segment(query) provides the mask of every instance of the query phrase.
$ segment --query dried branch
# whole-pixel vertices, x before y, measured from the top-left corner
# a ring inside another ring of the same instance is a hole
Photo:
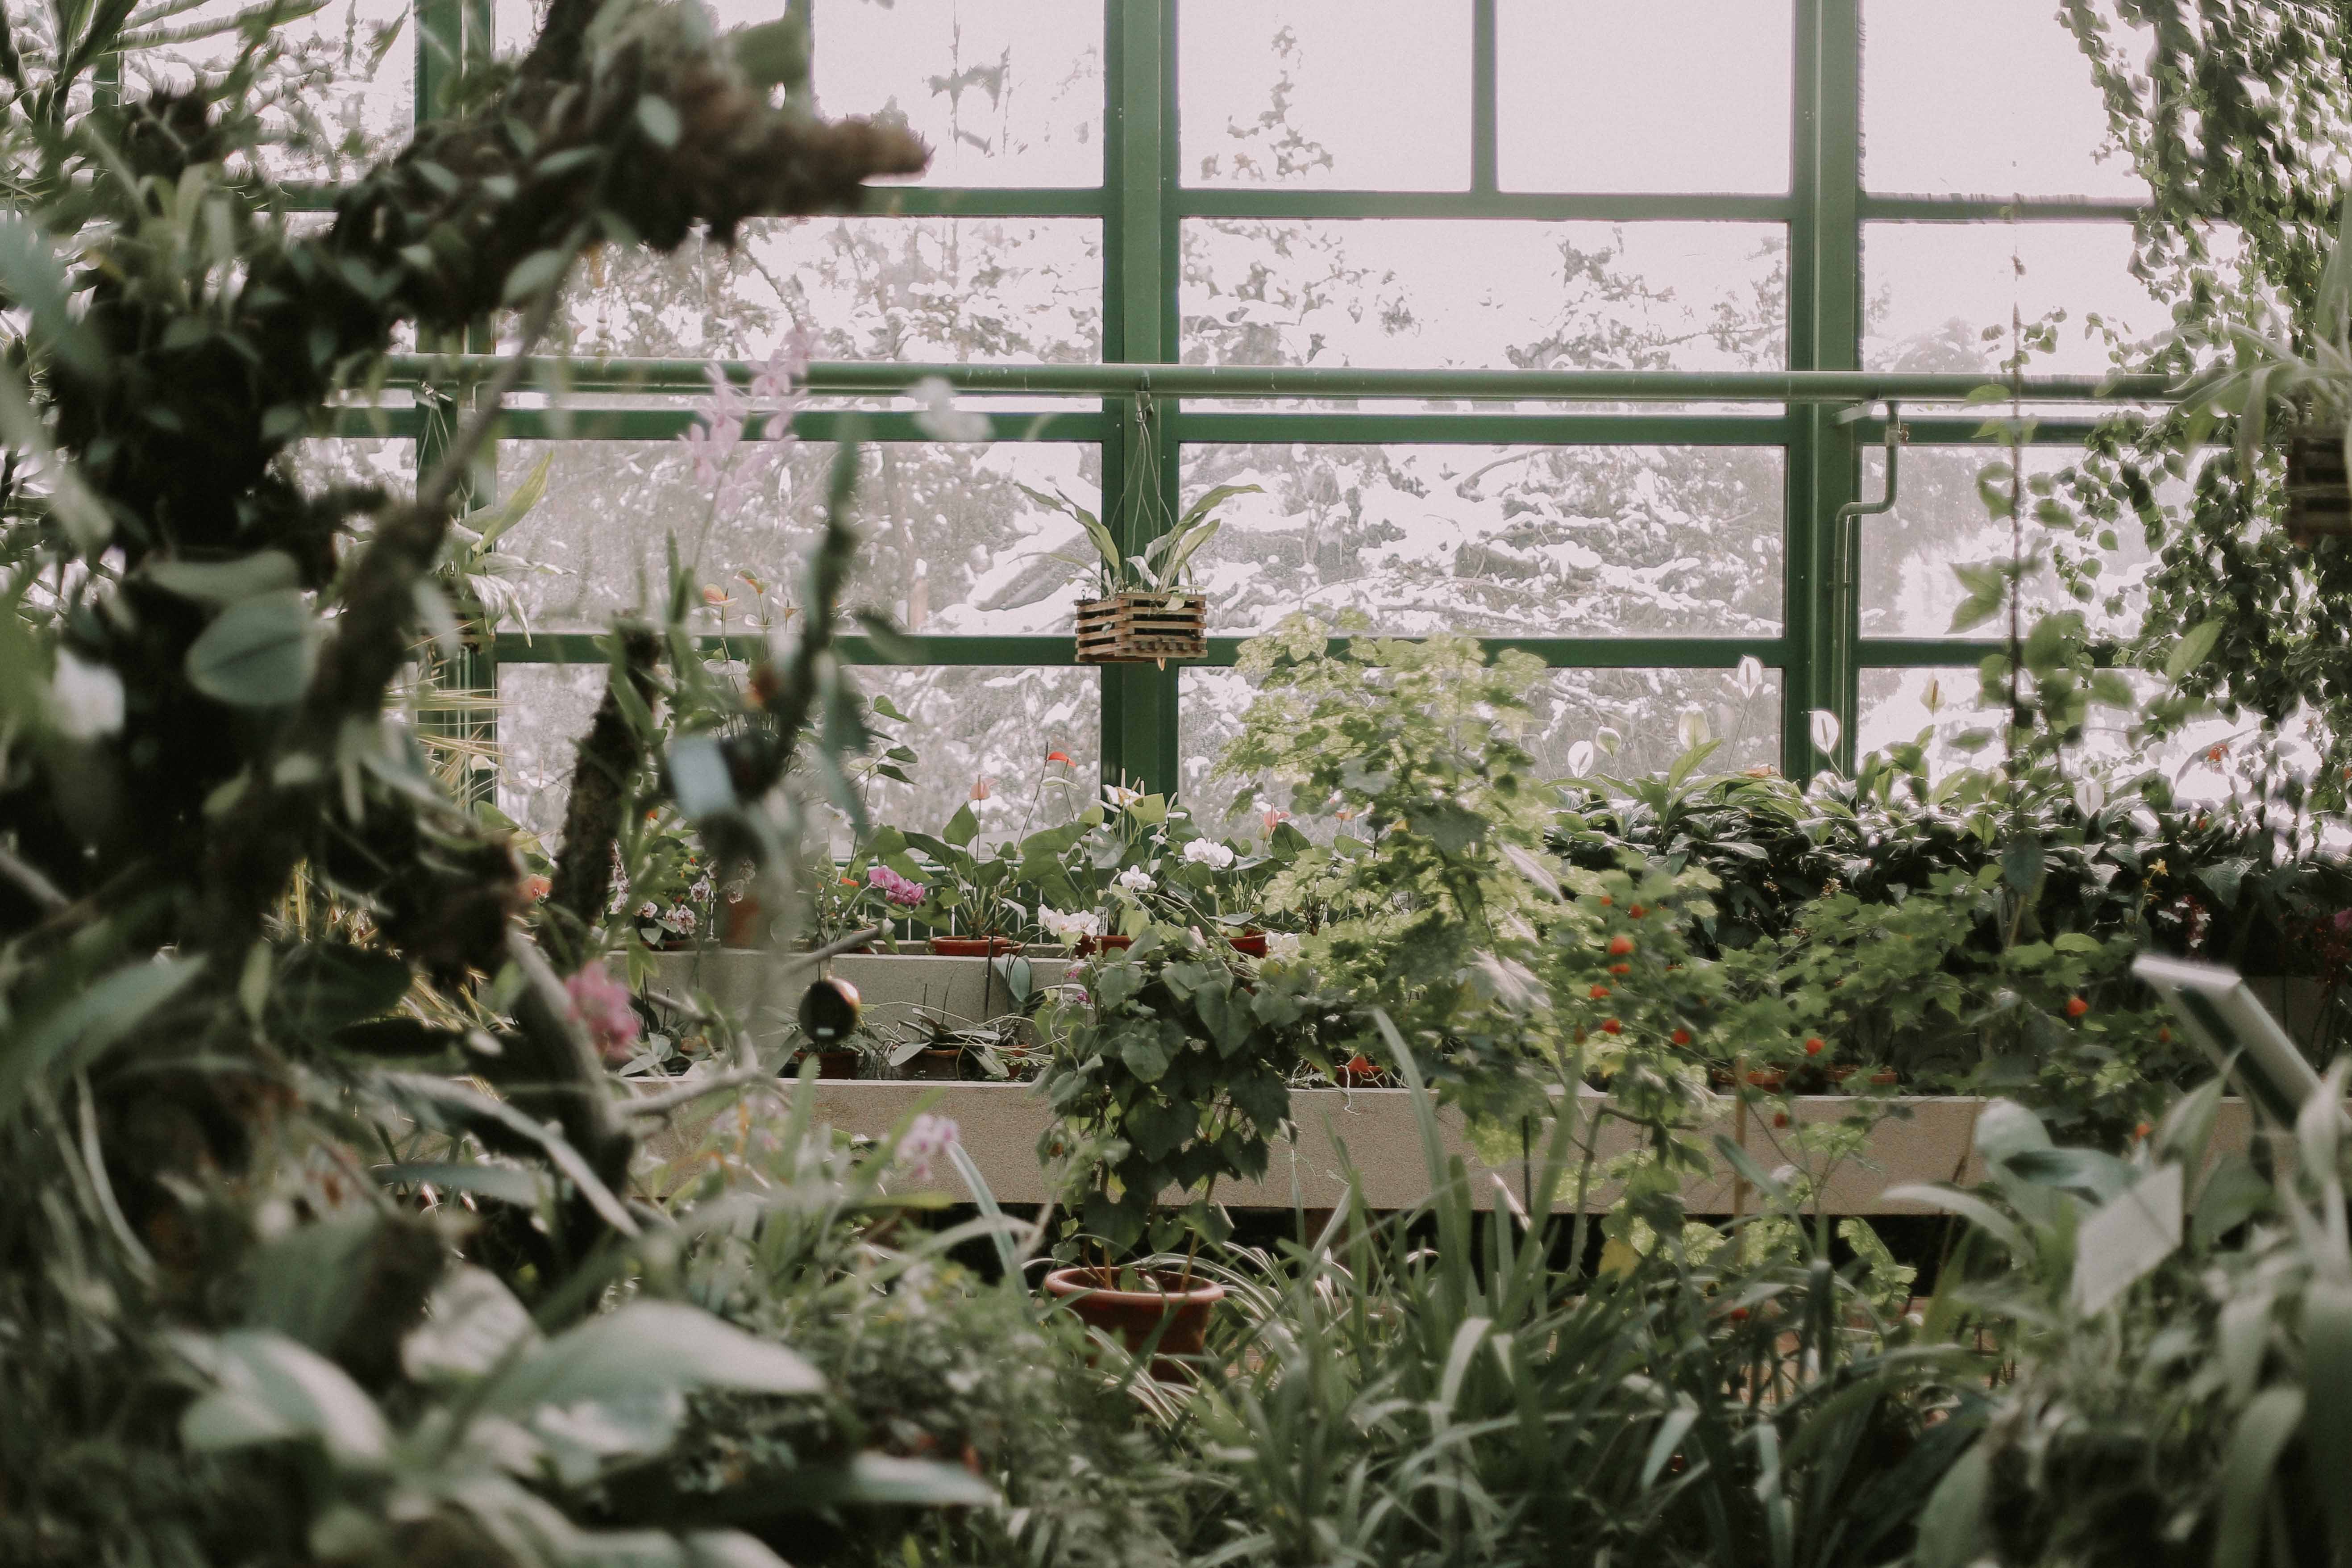
[[[548,903],[575,921],[583,937],[604,915],[611,892],[613,851],[630,796],[629,785],[645,763],[644,741],[625,712],[618,684],[625,679],[641,709],[649,710],[656,695],[653,678],[661,646],[656,635],[643,628],[626,628],[618,633],[619,653],[589,731],[579,746]]]

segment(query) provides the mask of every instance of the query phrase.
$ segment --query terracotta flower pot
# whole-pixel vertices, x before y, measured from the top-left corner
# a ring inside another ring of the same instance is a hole
[[[1202,1352],[1212,1310],[1225,1295],[1223,1286],[1196,1279],[1181,1292],[1173,1289],[1181,1277],[1162,1270],[1151,1276],[1164,1289],[1136,1291],[1108,1288],[1106,1283],[1117,1274],[1090,1267],[1062,1268],[1048,1274],[1043,1282],[1046,1292],[1073,1310],[1084,1322],[1118,1339],[1130,1352],[1139,1352],[1158,1334],[1152,1374],[1163,1382],[1181,1374],[1181,1365],[1170,1358],[1196,1355]]]
[[[770,939],[770,925],[756,897],[747,894],[738,900],[721,904],[720,946],[730,949],[755,949],[768,946]]]
[[[1891,1067],[1872,1072],[1868,1080],[1874,1087],[1892,1087],[1899,1083],[1899,1073]]]
[[[1128,949],[1133,944],[1134,937],[1123,934],[1107,933],[1108,934],[1083,936],[1077,939],[1074,950],[1076,956],[1083,957],[1092,956],[1106,951]]]
[[[903,1079],[939,1081],[952,1081],[959,1079],[961,1060],[963,1053],[960,1047],[927,1048],[900,1065],[900,1074]]]
[[[929,949],[932,955],[957,957],[992,957],[1018,952],[1021,945],[1012,938],[1001,936],[934,936],[929,939]]]
[[[1268,952],[1268,933],[1261,931],[1244,933],[1229,939],[1229,944],[1234,950],[1245,955],[1263,958]]]
[[[854,1050],[837,1050],[818,1052],[819,1067],[818,1076],[822,1079],[855,1079],[859,1076],[860,1052]]]
[[[1747,1081],[1752,1087],[1768,1091],[1777,1091],[1784,1086],[1787,1075],[1783,1069],[1774,1068],[1752,1069],[1747,1074]]]

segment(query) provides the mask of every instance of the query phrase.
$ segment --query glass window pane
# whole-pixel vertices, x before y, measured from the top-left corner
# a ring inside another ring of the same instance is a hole
[[[1224,525],[1197,558],[1213,633],[1240,636],[1268,629],[1291,612],[1363,610],[1383,632],[1573,637],[1629,634],[1769,635],[1780,627],[1783,458],[1779,448],[1200,445],[1184,447],[1180,493],[1188,498],[1220,484],[1260,484],[1265,493],[1234,497],[1219,510]]]
[[[1409,190],[1466,189],[1470,172],[1470,6],[1466,0],[1179,0],[1179,100],[1181,177],[1189,185]]]
[[[580,739],[584,736],[607,683],[605,666],[502,663],[497,669],[499,765],[496,801],[503,812],[540,837],[544,850],[551,856],[560,846],[562,824]]]
[[[2101,156],[2110,143],[2108,120],[2088,61],[2048,0],[1866,0],[1864,14],[1864,184],[1872,192],[2048,196],[2080,195],[2147,199],[2148,189],[2121,153]]]
[[[1500,0],[1497,22],[1498,175],[1502,188],[1513,191],[1780,193],[1789,188],[1791,7],[1785,0],[1654,0],[1637,6],[1600,0]]]
[[[868,697],[887,696],[909,721],[893,732],[919,760],[906,768],[914,786],[877,779],[872,785],[867,806],[875,820],[934,833],[964,804],[973,804],[984,842],[1019,837],[1034,828],[1068,820],[1096,796],[1100,777],[1100,678],[1091,668],[922,667],[861,667],[848,672],[853,685]],[[971,803],[974,785],[988,779],[987,800]],[[1068,765],[1046,761],[1055,751],[1070,758]]]
[[[798,586],[798,564],[814,541],[835,447],[829,443],[747,444],[715,496],[684,441],[502,442],[499,487],[509,492],[551,457],[546,499],[505,537],[500,551],[520,564],[509,581],[520,616],[532,629],[601,629],[613,616],[657,601],[666,589],[668,541],[731,601],[711,612],[712,629],[777,617]],[[1077,523],[1024,496],[1019,486],[1058,490],[1098,510],[1098,447],[1049,443],[955,446],[880,442],[866,447],[856,510],[864,540],[847,596],[850,605],[880,604],[910,630],[928,633],[1066,634],[1079,568],[1054,555],[1075,555],[1084,545]]]
[[[262,149],[262,163],[278,179],[346,179],[404,146],[413,121],[415,45],[408,0],[330,0],[319,11],[276,24],[271,37],[280,57],[261,73],[254,100],[266,130],[282,139]],[[243,34],[232,27],[221,33],[126,52],[122,73],[126,98],[135,97],[147,86],[186,86],[196,74],[216,79],[233,66],[246,47]],[[247,0],[204,0],[191,8],[168,8],[157,29],[173,31],[226,23],[250,9]]]
[[[1759,680],[1731,670],[1670,668],[1562,668],[1550,671],[1533,696],[1537,722],[1527,742],[1543,776],[1560,777],[1571,773],[1571,753],[1580,742],[1594,746],[1593,771],[1627,778],[1665,769],[1685,747],[1679,732],[1687,715],[1696,713],[1707,736],[1723,741],[1707,763],[1713,769],[1778,766],[1780,672],[1766,668]],[[1180,717],[1182,792],[1204,821],[1221,821],[1241,784],[1227,777],[1210,782],[1215,763],[1235,737],[1256,690],[1243,676],[1229,668],[1190,667],[1181,675]],[[1244,833],[1262,833],[1252,802],[1230,825]]]
[[[796,327],[807,331],[811,357],[921,361],[1095,362],[1101,355],[1101,225],[1096,219],[873,218],[766,221],[747,225],[735,249],[692,238],[668,258],[608,249],[591,258],[574,277],[567,312],[570,352],[583,356],[765,358],[789,342]]]
[[[404,438],[340,437],[310,437],[295,443],[287,455],[296,484],[313,494],[331,486],[380,486],[390,499],[414,495],[415,483],[414,443]]]
[[[2105,331],[2111,329],[2128,343],[2170,330],[2171,315],[2130,272],[2135,237],[2127,223],[2089,222],[2016,224],[1886,223],[1864,225],[1864,275],[1866,304],[1863,362],[1866,369],[1966,372],[1997,370],[2009,353],[2012,310],[2028,328],[2048,316],[2057,319],[2054,350],[2032,356],[2028,374],[2099,374],[2111,366]]]
[[[1955,634],[1949,630],[1952,616],[1966,595],[1954,567],[2008,559],[2013,545],[2011,524],[1990,517],[1976,481],[1988,465],[2011,460],[2005,450],[1978,446],[1966,448],[1910,448],[1900,456],[1897,501],[1892,512],[1861,519],[1862,630],[1864,636],[1983,637],[2005,635],[2006,620]],[[2135,634],[2142,613],[2138,586],[2155,565],[2139,521],[2127,515],[2115,525],[2116,549],[2097,550],[2068,530],[2052,530],[2032,520],[2034,497],[2027,493],[2024,542],[2027,549],[2062,547],[2078,560],[2087,553],[2098,559],[2091,599],[2077,600],[2048,565],[2031,581],[2025,601],[2029,617],[2060,607],[2081,610],[2094,634],[2119,637]],[[2076,452],[2054,448],[2027,448],[2023,468],[2027,479],[2058,473],[2077,459]],[[1884,453],[1874,448],[1865,455],[1862,494],[1872,499],[1884,493]],[[2178,500],[2186,488],[2175,482],[2160,489],[2160,499]]]
[[[819,111],[829,116],[900,114],[934,150],[925,185],[1097,186],[1103,178],[1103,6],[1098,0],[938,0],[897,5],[833,1],[814,6],[814,84]],[[770,20],[779,10],[773,0],[723,0],[716,6],[722,26]]]
[[[1184,361],[1193,363],[1667,369],[1779,368],[1786,363],[1785,231],[1780,225],[1397,220],[1341,222],[1203,220],[1185,224],[1181,303]]]

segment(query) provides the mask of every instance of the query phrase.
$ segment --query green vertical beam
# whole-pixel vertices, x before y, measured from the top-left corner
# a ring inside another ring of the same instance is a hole
[[[1496,75],[1496,0],[1473,0],[1472,15],[1471,94],[1471,188],[1474,193],[1491,194],[1498,189],[1497,160],[1498,125]]]
[[[1172,0],[1106,0],[1107,79],[1106,360],[1125,363],[1165,363],[1175,357],[1177,251],[1174,67],[1175,17]],[[1142,781],[1141,787],[1165,791],[1179,784],[1178,669],[1119,664],[1102,670],[1102,765],[1106,777]],[[1176,458],[1167,402],[1148,420],[1138,398],[1106,399],[1105,410],[1117,429],[1104,459],[1104,504],[1120,516],[1124,547],[1137,552],[1173,512]]]
[[[1860,0],[1795,0],[1789,317],[1790,369],[1858,369],[1860,341],[1860,235],[1858,216],[1860,137]],[[1788,651],[1783,689],[1783,769],[1800,779],[1827,765],[1851,766],[1856,724],[1858,612],[1844,542],[1835,525],[1837,510],[1857,494],[1859,469],[1852,424],[1840,422],[1833,406],[1809,405],[1792,410],[1787,471],[1787,532],[1783,585]],[[1811,742],[1811,715],[1826,709],[1840,720],[1840,743],[1832,752],[1820,752]]]

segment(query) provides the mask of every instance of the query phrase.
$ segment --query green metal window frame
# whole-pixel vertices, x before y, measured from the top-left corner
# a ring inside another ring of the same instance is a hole
[[[1784,195],[1513,193],[1497,185],[1496,0],[1471,0],[1471,176],[1465,191],[1429,192],[1186,188],[1179,175],[1177,41],[1182,0],[1104,0],[1104,180],[1099,189],[897,187],[876,193],[870,213],[903,216],[1094,216],[1102,222],[1103,363],[1094,365],[812,365],[813,392],[887,394],[934,374],[971,394],[1055,393],[1100,398],[1097,410],[997,417],[997,437],[1100,444],[1104,495],[1122,495],[1152,441],[1161,516],[1174,516],[1181,447],[1203,442],[1432,443],[1776,447],[1785,454],[1782,616],[1779,636],[1486,638],[1490,646],[1526,648],[1556,668],[1728,668],[1750,655],[1781,676],[1781,769],[1794,778],[1853,760],[1863,668],[1966,666],[1992,644],[1860,635],[1858,534],[1834,526],[1840,508],[1861,499],[1862,452],[1883,438],[1877,403],[1958,404],[1988,377],[1862,373],[1863,237],[1865,224],[2133,220],[2133,203],[1873,195],[1862,187],[1862,0],[1792,0],[1790,185]],[[1739,220],[1785,225],[1789,261],[1786,373],[1433,371],[1179,365],[1180,240],[1187,218]],[[1100,759],[1105,775],[1171,788],[1180,777],[1179,668],[1103,667]],[[420,467],[433,461],[448,414],[463,406],[487,365],[479,334],[395,360],[392,383],[415,391],[415,408],[345,411],[332,434],[413,437]],[[1186,397],[1623,401],[1663,405],[1654,413],[1195,412]],[[416,112],[425,114],[459,61],[488,58],[493,0],[417,0]],[[666,440],[692,422],[682,402],[655,407],[509,412],[500,432],[515,438]],[[1069,666],[1071,637],[931,636],[908,639],[918,665]],[[500,663],[602,662],[593,634],[490,637],[456,673],[464,687],[494,689]],[[705,362],[639,360],[565,366],[570,386],[662,396],[701,390]],[[2149,378],[2035,377],[2025,385],[2033,401],[2160,399],[2166,389]],[[1971,444],[1980,420],[1914,416],[1906,421],[1914,446]],[[910,413],[857,415],[864,439],[925,440]],[[1809,718],[1818,709],[1838,715],[1842,739],[1832,753],[1814,748]],[[838,435],[844,415],[810,411],[795,419],[797,433],[817,440]],[[2079,443],[2088,422],[2052,419],[2033,429],[2036,443]],[[866,638],[847,638],[843,652],[854,663],[892,662]],[[1754,415],[1677,413],[1673,405],[1757,404]],[[1205,663],[1232,666],[1241,638],[1218,637]],[[493,739],[491,721],[472,716],[468,732]],[[494,476],[484,475],[473,499],[487,505]]]

